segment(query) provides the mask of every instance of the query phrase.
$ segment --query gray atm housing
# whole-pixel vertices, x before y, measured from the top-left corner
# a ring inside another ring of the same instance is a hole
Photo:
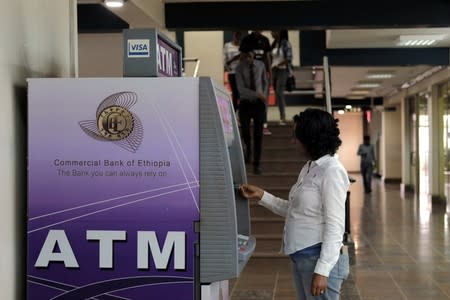
[[[248,201],[240,195],[235,186],[247,182],[244,160],[237,122],[230,101],[230,110],[232,114],[232,125],[235,138],[229,147],[226,142],[222,122],[216,99],[216,93],[228,94],[227,90],[214,84],[210,78],[202,77],[199,79],[200,139],[200,283],[208,283],[238,277],[249,258],[251,253],[244,260],[239,260],[237,234],[250,235],[250,218]]]

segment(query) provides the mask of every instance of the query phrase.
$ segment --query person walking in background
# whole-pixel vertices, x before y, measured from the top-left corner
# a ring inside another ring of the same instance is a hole
[[[223,50],[224,64],[224,68],[227,73],[228,81],[230,85],[232,92],[232,97],[234,110],[237,111],[238,109],[239,93],[237,87],[235,76],[235,70],[239,62],[240,56],[240,52],[239,50],[241,38],[241,31],[233,31],[233,40],[224,44]]]
[[[357,153],[361,157],[360,166],[361,174],[363,178],[363,181],[365,193],[371,193],[372,189],[371,188],[371,184],[373,172],[373,165],[375,162],[375,154],[373,145],[370,144],[370,136],[365,135],[363,139],[363,144],[359,145]]]
[[[288,200],[281,199],[256,186],[245,184],[240,186],[241,193],[246,198],[259,200],[258,204],[262,205],[275,213],[286,218],[283,233],[282,252],[290,257],[292,272],[298,300],[325,299],[335,300],[339,299],[341,285],[348,276],[349,272],[349,264],[348,249],[342,244],[345,227],[345,205],[347,192],[350,183],[345,169],[335,153],[341,144],[337,122],[328,112],[317,109],[308,109],[294,117],[295,126],[294,135],[300,156],[308,160],[300,172],[297,182],[291,187]]]
[[[262,34],[260,30],[253,30],[250,34],[244,37],[241,42],[240,50],[245,49],[254,51],[255,59],[263,62],[265,66],[267,80],[269,83],[271,76],[271,58],[270,54],[271,50],[269,39]],[[263,135],[272,135],[268,127],[267,120],[268,101],[269,93],[269,89],[267,88],[265,96],[265,107],[263,125]]]
[[[288,76],[292,71],[292,47],[288,40],[288,34],[287,30],[282,30],[280,31],[272,31],[271,33],[274,40],[271,47],[272,49],[271,56],[272,54],[272,78],[271,76],[273,87],[275,92],[276,100],[279,109],[280,117],[280,125],[286,125],[285,104],[284,92]]]
[[[236,81],[240,97],[239,111],[238,112],[241,125],[242,136],[245,146],[245,150],[244,155],[246,163],[250,163],[252,152],[252,147],[250,131],[250,127],[251,119],[253,119],[253,173],[258,175],[261,174],[260,165],[262,142],[262,136],[266,96],[266,91],[268,87],[268,83],[264,64],[260,61],[254,59],[254,52],[249,48],[241,48],[241,59],[235,71],[236,77]]]

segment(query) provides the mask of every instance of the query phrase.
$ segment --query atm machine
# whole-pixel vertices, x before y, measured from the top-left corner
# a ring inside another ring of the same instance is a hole
[[[230,99],[229,92],[208,78],[200,78],[200,183],[201,214],[200,225],[200,265],[199,272],[200,284],[205,287],[212,283],[238,277],[253,252],[255,248],[255,239],[251,235],[249,209],[248,201],[241,196],[238,189],[239,185],[247,182],[243,153],[237,123]]]
[[[152,78],[135,76],[126,78],[49,79],[29,79],[28,84],[28,196],[27,229],[27,299],[158,299],[173,300],[196,299],[213,300],[216,295],[212,292],[218,284],[239,275],[255,248],[255,240],[251,235],[248,201],[240,196],[236,188],[247,180],[238,129],[229,94],[226,89],[209,78],[158,77]],[[159,49],[152,43],[171,44],[165,37],[154,31],[155,39],[133,38],[132,45],[148,45],[148,49]],[[170,70],[180,72],[180,59],[167,56],[167,62],[177,63]],[[129,51],[145,51],[144,47],[134,46]],[[157,68],[165,65],[157,62]]]

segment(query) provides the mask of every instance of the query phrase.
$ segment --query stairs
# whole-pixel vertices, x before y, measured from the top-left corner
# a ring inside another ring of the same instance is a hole
[[[261,161],[260,165],[262,170],[262,175],[253,175],[251,165],[247,165],[247,175],[248,183],[256,185],[273,194],[284,199],[288,199],[288,195],[291,187],[296,181],[299,173],[305,162],[300,160],[297,151],[296,145],[291,143],[292,136],[293,124],[289,123],[284,126],[269,122],[269,128],[273,135],[263,137],[263,145]],[[258,205],[256,201],[250,201],[251,229],[252,234],[256,239],[256,248],[251,259],[268,258],[287,259],[287,257],[279,253],[281,246],[282,236],[284,225],[284,218],[274,214],[265,208]]]

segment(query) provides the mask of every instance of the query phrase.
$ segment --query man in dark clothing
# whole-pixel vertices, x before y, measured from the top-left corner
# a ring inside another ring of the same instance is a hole
[[[255,55],[255,59],[263,62],[265,66],[266,74],[268,83],[271,76],[271,55],[270,57],[271,50],[271,46],[268,38],[261,34],[261,31],[255,30],[248,35],[243,38],[240,45],[240,51],[253,51]],[[265,96],[266,98],[265,103],[265,107],[263,125],[264,123],[263,132],[266,135],[270,135],[271,133],[267,127],[267,117],[268,99],[269,89],[267,89]]]
[[[250,134],[250,123],[252,118],[254,127],[253,136],[253,145],[254,149],[253,156],[253,170],[254,174],[261,174],[259,163],[260,163],[262,143],[263,120],[265,111],[266,92],[268,88],[268,84],[265,67],[262,62],[254,59],[255,54],[247,49],[242,49],[240,62],[236,68],[236,81],[240,97],[239,115],[245,148],[245,159],[247,163],[251,160],[252,148]]]
[[[243,38],[240,45],[240,51],[254,51],[255,55],[255,59],[263,62],[265,66],[267,72],[270,72],[271,60],[270,58],[271,46],[268,38],[261,34],[261,31],[252,31],[251,33]]]
[[[372,144],[370,144],[370,136],[366,135],[364,137],[364,143],[359,146],[357,153],[361,158],[360,168],[363,179],[365,193],[371,193],[371,182],[373,170],[373,165],[375,162],[375,153],[374,148]]]

